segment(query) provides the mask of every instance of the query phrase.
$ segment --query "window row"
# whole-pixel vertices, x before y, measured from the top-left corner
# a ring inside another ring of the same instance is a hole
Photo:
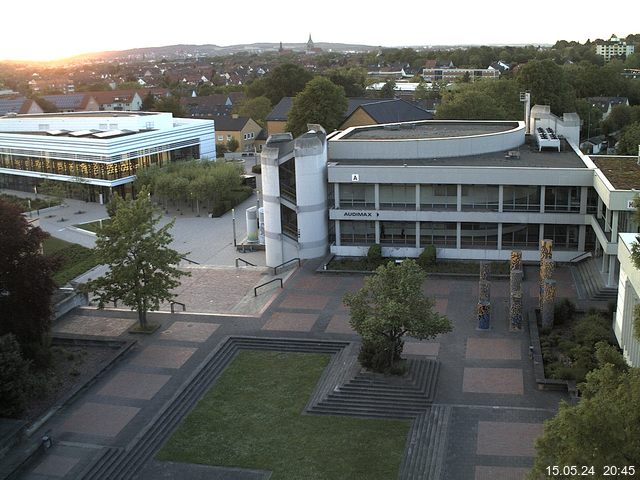
[[[431,245],[443,248],[457,248],[457,222],[420,222],[416,231],[416,222],[379,221],[379,244],[386,246],[398,246],[415,247],[418,234],[420,247]],[[479,223],[461,222],[460,227],[460,248],[498,249],[499,225],[494,223]],[[540,224],[513,224],[503,223],[501,232],[502,248],[538,249],[540,236]],[[376,226],[374,221],[340,221],[340,245],[370,245],[376,243]],[[578,225],[560,225],[546,224],[544,228],[544,237],[553,239],[555,249],[578,250]]]
[[[438,184],[420,185],[419,197],[417,198],[415,184],[380,184],[379,189],[379,209],[415,210],[417,200],[421,210],[457,210],[458,196],[458,186],[454,184]],[[462,185],[460,202],[462,211],[483,210],[481,211],[499,211],[499,187],[495,185]],[[503,190],[503,211],[540,211],[541,197],[541,186],[512,186],[504,185]],[[544,207],[546,212],[563,212],[580,213],[580,187],[546,187]],[[374,209],[376,204],[374,184],[339,184],[339,208],[353,208]]]

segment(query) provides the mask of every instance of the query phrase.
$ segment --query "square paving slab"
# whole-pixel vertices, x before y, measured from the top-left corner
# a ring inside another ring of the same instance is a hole
[[[510,394],[522,395],[524,393],[523,376],[522,369],[514,368],[465,368],[463,378],[463,392],[468,393]]]
[[[65,333],[81,335],[98,336],[110,336],[115,337],[119,336],[125,332],[135,324],[137,320],[118,318],[72,315],[60,323],[55,325],[52,330],[56,333]]]
[[[169,340],[189,341],[194,342],[205,342],[217,329],[221,325],[213,323],[187,322],[176,321],[160,334],[160,339]]]
[[[152,345],[146,348],[132,360],[132,363],[137,365],[162,368],[180,368],[191,356],[197,350],[194,348]]]
[[[98,392],[99,395],[120,397],[145,400],[151,399],[166,383],[171,378],[169,375],[147,374],[137,373],[133,372],[121,371]]]
[[[281,312],[275,312],[262,328],[262,330],[296,331],[302,332],[306,332],[310,331],[317,320],[319,315],[315,314],[305,314]]]
[[[475,466],[475,480],[525,480],[530,469],[515,467],[484,466],[483,466]]]
[[[332,316],[330,322],[326,328],[325,332],[329,333],[333,333],[354,334],[355,332],[351,327],[349,323],[350,317],[349,315],[337,314]]]
[[[543,432],[543,423],[537,423],[492,422],[479,421],[478,425],[477,448],[476,455],[509,456],[514,456],[535,457],[535,441]]]
[[[484,338],[471,337],[467,339],[466,359],[484,359],[507,360],[521,360],[521,340],[517,339],[504,339]]]
[[[33,472],[34,474],[51,476],[56,477],[63,477],[68,474],[71,470],[79,461],[79,459],[52,454],[47,454],[41,462],[34,468]]]
[[[294,288],[299,289],[312,291],[316,293],[333,292],[340,288],[342,283],[339,278],[334,276],[320,275],[313,276],[303,277],[299,279],[294,279]]]
[[[72,414],[64,423],[61,428],[64,431],[92,435],[110,437],[115,437],[129,422],[138,412],[140,409],[135,407],[119,406],[87,402]]]
[[[319,295],[296,294],[288,293],[278,307],[284,308],[299,309],[322,310],[325,308],[330,299],[330,297]]]
[[[430,356],[434,357],[438,356],[440,344],[436,342],[404,342],[403,354],[407,355]]]

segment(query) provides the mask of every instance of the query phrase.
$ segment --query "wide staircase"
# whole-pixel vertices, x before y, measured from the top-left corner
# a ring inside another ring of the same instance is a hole
[[[599,269],[601,258],[595,258],[586,260],[572,266],[576,279],[580,282],[587,297],[592,300],[606,301],[612,299],[616,299],[617,295],[617,287],[610,287],[606,286],[605,280]]]

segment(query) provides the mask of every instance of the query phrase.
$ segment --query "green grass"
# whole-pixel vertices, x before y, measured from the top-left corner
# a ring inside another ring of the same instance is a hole
[[[345,417],[302,415],[303,410],[329,360],[329,355],[248,351],[242,351],[157,454],[158,460],[266,470],[274,472],[270,480],[318,480],[322,479],[377,480],[397,478],[409,428],[409,421],[360,419]]]
[[[20,208],[21,212],[35,211],[39,209],[42,209],[56,205],[57,205],[61,202],[56,199],[40,198],[35,199],[31,199],[30,202],[25,198],[7,194],[0,194],[0,199],[4,200],[8,202],[16,205]]]
[[[101,225],[105,226],[109,224],[111,220],[109,219],[105,219],[101,221],[100,220],[76,225],[75,226],[84,230],[91,231],[89,232],[97,233],[97,232]]]
[[[99,264],[98,260],[93,250],[80,245],[67,242],[53,237],[50,237],[43,242],[44,255],[60,255],[63,259],[63,263],[58,271],[54,274],[54,280],[57,285],[61,286]]]

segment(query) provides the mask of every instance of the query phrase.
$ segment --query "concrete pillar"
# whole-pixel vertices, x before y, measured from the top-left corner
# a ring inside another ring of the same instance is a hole
[[[608,254],[604,253],[604,246],[603,248],[603,252],[602,259],[601,268],[600,272],[604,274],[605,273],[607,273],[607,271],[609,256]]]
[[[498,200],[499,200],[498,208],[498,212],[501,213],[503,212],[504,194],[504,186],[499,184],[499,188],[498,192],[499,196]]]
[[[457,231],[456,236],[456,247],[459,251],[461,248],[461,222],[457,222],[456,227]]]
[[[579,226],[578,239],[578,249],[579,251],[583,251],[585,250],[586,238],[586,225],[581,225]]]
[[[510,294],[520,291],[522,287],[523,271],[518,269],[515,269],[510,271]]]
[[[598,194],[597,203],[597,217],[598,219],[602,218],[603,214],[602,215],[603,206],[603,202],[600,196]]]
[[[617,243],[618,226],[619,222],[619,211],[616,210],[612,212],[611,234],[611,242],[613,243]]]
[[[340,184],[335,182],[334,187],[334,208],[340,208]]]
[[[490,302],[490,282],[487,280],[482,280],[482,278],[479,282],[479,302]]]
[[[420,236],[420,222],[416,221],[415,224],[415,232],[416,236],[415,243],[415,247],[419,249],[420,247],[421,249]]]
[[[490,278],[490,263],[488,262],[481,262],[480,265],[480,280],[483,280],[488,281]]]
[[[543,299],[541,311],[542,315],[542,329],[550,329],[553,327],[554,319],[554,313],[556,290],[556,280],[546,280],[543,289]]]
[[[587,214],[587,207],[588,191],[588,187],[587,187],[582,186],[580,190],[580,214],[585,215]]]
[[[338,220],[334,221],[335,225],[335,245],[337,246],[341,246],[341,233],[340,222],[341,221]]]
[[[502,240],[503,224],[501,223],[498,224],[497,235],[497,250],[502,250]]]
[[[478,326],[477,327],[478,330],[490,330],[490,302],[486,301],[478,302],[477,309]]]
[[[541,186],[540,189],[540,213],[544,213],[545,211],[545,194],[546,188],[545,186]]]
[[[420,206],[421,200],[421,186],[420,184],[416,184],[415,189],[415,195],[416,211],[418,211],[422,208]]]
[[[463,185],[459,184],[457,186],[457,210],[458,212],[462,211],[462,186]]]
[[[609,267],[607,281],[607,287],[615,287],[616,285],[616,281],[615,277],[616,271],[616,266],[617,256],[615,255],[610,255],[609,258]]]
[[[605,233],[610,232],[611,232],[611,210],[609,209],[607,209],[605,215]]]
[[[510,270],[522,270],[522,251],[518,250],[512,250],[510,258]]]
[[[552,257],[552,249],[553,243],[551,239],[544,239],[540,241],[540,256],[541,260],[544,259],[551,259]]]
[[[550,259],[542,259],[540,265],[540,308],[542,308],[543,298],[543,292],[544,286],[546,281],[552,279],[555,268],[555,262]]]
[[[375,209],[378,210],[380,209],[380,191],[379,184],[377,183],[375,184],[374,185],[374,199]]]
[[[380,225],[380,221],[375,221],[375,242],[376,244],[380,244],[381,232]]]
[[[544,224],[539,224],[539,241],[541,242],[544,238]]]
[[[523,314],[522,313],[522,290],[520,290],[511,294],[510,308],[509,313],[510,321],[510,325],[511,329],[516,330],[520,330],[522,327]]]

